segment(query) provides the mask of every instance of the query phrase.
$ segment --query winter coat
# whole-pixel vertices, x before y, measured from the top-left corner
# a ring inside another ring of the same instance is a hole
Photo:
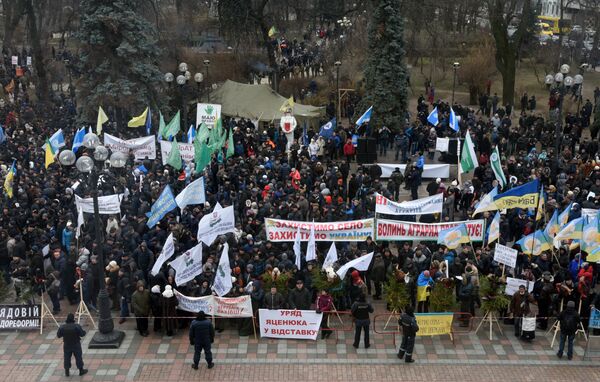
[[[311,293],[304,287],[300,289],[294,288],[289,294],[288,301],[290,309],[309,310],[311,305]]]
[[[150,292],[146,289],[141,292],[137,290],[132,294],[131,302],[134,314],[137,316],[147,317],[150,313]]]

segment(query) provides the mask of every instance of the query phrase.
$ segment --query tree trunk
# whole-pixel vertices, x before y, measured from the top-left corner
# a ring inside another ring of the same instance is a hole
[[[39,100],[42,104],[49,98],[49,91],[46,73],[46,68],[43,51],[41,43],[41,38],[37,23],[35,12],[33,7],[32,0],[26,0],[24,5],[27,16],[27,27],[32,50],[33,63],[36,71],[37,76],[36,91]]]
[[[507,58],[503,66],[503,70],[501,70],[502,76],[503,89],[502,94],[502,100],[504,104],[514,105],[515,84],[516,70],[516,56],[515,52],[508,52],[505,56]]]
[[[4,29],[3,48],[11,48],[13,40],[14,35],[14,31],[18,26],[23,15],[23,2],[19,0],[13,1],[2,1],[4,16]]]

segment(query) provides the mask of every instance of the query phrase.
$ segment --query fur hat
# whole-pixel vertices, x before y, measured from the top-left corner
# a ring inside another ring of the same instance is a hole
[[[163,297],[168,298],[170,298],[174,296],[174,294],[170,285],[168,285],[165,287],[165,291],[162,293]]]

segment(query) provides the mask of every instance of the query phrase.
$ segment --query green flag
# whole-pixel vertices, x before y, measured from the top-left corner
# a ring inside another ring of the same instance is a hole
[[[221,119],[219,118],[216,123],[214,128],[212,129],[210,138],[209,142],[209,146],[212,152],[220,150],[223,146],[225,142],[226,137],[226,133],[223,128]]]
[[[193,144],[194,146],[194,159],[196,167],[195,168],[195,172],[198,173],[203,172],[204,168],[210,163],[211,159],[211,155],[212,153],[210,149],[206,144],[205,141],[201,141],[200,139],[195,139]]]
[[[229,136],[227,146],[226,158],[229,158],[234,155],[235,151],[234,146],[233,132],[231,129],[229,132]]]
[[[497,145],[493,150],[490,156],[490,163],[495,176],[499,183],[502,189],[507,183],[507,181],[502,168],[500,154]]]
[[[467,132],[462,150],[460,164],[460,173],[466,173],[473,170],[478,166],[478,162],[469,130]]]
[[[209,130],[203,122],[199,127],[197,133],[197,135],[195,141],[199,141],[204,142],[210,137],[211,132],[210,128]]]
[[[165,132],[166,125],[165,122],[164,117],[160,111],[159,112],[159,125],[158,136],[162,138],[166,138],[164,134]]]
[[[168,139],[170,137],[175,137],[180,130],[180,114],[179,110],[176,114],[165,128],[164,134],[163,137]]]
[[[176,139],[174,139],[171,145],[171,150],[169,156],[167,160],[167,164],[178,170],[182,169],[182,161],[180,152],[178,144]]]

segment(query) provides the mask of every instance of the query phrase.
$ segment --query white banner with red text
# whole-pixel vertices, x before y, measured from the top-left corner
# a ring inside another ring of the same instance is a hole
[[[231,298],[214,296],[192,297],[186,296],[175,290],[175,295],[178,301],[178,309],[194,313],[198,313],[199,311],[203,311],[208,315],[219,317],[237,318],[248,317],[253,317],[251,299],[249,295]]]
[[[317,313],[311,310],[276,310],[260,309],[259,313],[260,329],[261,337],[288,339],[307,339],[316,340],[323,316],[322,313]]]
[[[369,236],[373,237],[374,219],[368,219],[348,221],[328,222],[314,222],[294,221],[277,219],[265,218],[265,228],[268,241],[279,242],[294,241],[296,237],[296,233],[299,226],[302,241],[308,241],[310,234],[310,228],[314,225],[315,241],[365,241]]]
[[[179,148],[181,157],[184,162],[188,163],[194,161],[194,148],[193,144],[185,143],[178,143]],[[160,140],[160,147],[162,160],[162,164],[166,165],[171,152],[172,142],[168,141]]]
[[[483,241],[484,233],[484,220],[475,220],[441,223],[421,223],[409,222],[381,219],[377,219],[376,226],[376,240],[390,241],[393,240],[410,240],[433,241],[437,241],[439,232],[443,230],[455,227],[464,223],[467,227],[467,231],[472,242],[479,242]]]

